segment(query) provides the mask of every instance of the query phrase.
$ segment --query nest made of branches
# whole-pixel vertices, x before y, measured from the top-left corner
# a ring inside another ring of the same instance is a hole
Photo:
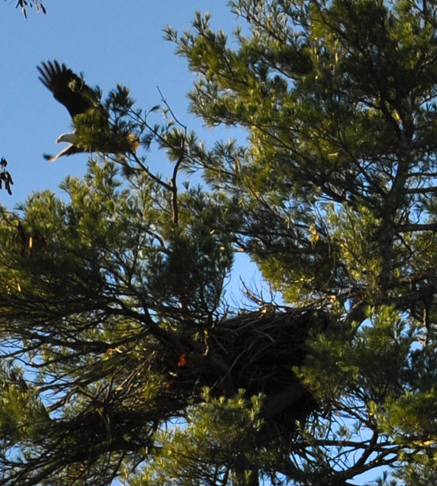
[[[268,309],[240,315],[228,320],[222,321],[214,334],[214,349],[230,366],[233,379],[237,388],[244,388],[250,393],[263,393],[267,395],[280,391],[285,386],[289,384],[294,375],[293,368],[302,365],[306,354],[305,343],[310,331],[319,332],[326,330],[329,324],[329,317],[327,313],[322,311],[292,309],[284,312],[275,312]]]
[[[305,389],[294,371],[303,364],[307,352],[306,341],[310,333],[324,332],[333,320],[328,310],[318,309],[292,309],[277,311],[267,308],[252,312],[242,313],[232,318],[224,319],[208,332],[208,339],[205,345],[205,355],[215,361],[223,364],[221,373],[205,359],[204,361],[196,360],[197,350],[190,350],[187,345],[187,353],[183,355],[183,362],[169,359],[168,352],[161,355],[160,372],[172,374],[168,392],[179,405],[183,396],[192,401],[201,396],[202,390],[207,386],[214,396],[226,395],[226,383],[230,384],[234,390],[244,389],[248,397],[262,393],[266,400],[284,401],[276,405],[277,412],[270,415],[267,421],[280,427],[286,436],[295,435],[298,427],[304,423],[308,416],[319,407],[310,390]],[[294,387],[301,391],[296,400],[285,393]]]

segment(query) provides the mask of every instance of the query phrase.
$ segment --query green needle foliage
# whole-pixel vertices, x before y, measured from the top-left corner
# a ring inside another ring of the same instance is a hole
[[[81,144],[102,152],[91,160],[83,179],[66,178],[61,198],[49,192],[34,194],[13,214],[3,210],[0,225],[0,485],[107,486],[116,478],[130,486],[257,486],[262,484],[308,486],[344,486],[369,483],[371,477],[379,485],[423,486],[437,481],[437,360],[436,355],[437,237],[437,3],[430,0],[234,0],[229,6],[244,24],[229,40],[224,32],[211,30],[208,16],[196,15],[192,30],[180,35],[169,28],[165,32],[198,78],[190,95],[192,111],[208,124],[237,127],[247,136],[208,147],[179,123],[168,106],[162,108],[165,124],[150,123],[159,106],[146,113],[136,109],[127,89],[118,86],[103,103],[111,118],[102,125],[98,112],[76,122]],[[279,297],[280,305],[248,292],[253,306],[233,308],[223,297],[236,251],[248,255]],[[166,179],[148,168],[147,151],[156,146],[165,151],[173,169]],[[201,173],[205,188],[179,183],[183,173]]]

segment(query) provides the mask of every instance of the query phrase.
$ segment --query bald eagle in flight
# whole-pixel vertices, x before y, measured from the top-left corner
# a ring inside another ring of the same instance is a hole
[[[101,103],[99,91],[88,86],[81,77],[75,74],[72,70],[67,68],[65,64],[60,64],[56,61],[52,62],[48,61],[37,68],[41,75],[39,78],[44,85],[53,93],[54,98],[66,107],[71,116],[74,123],[77,116],[89,117],[90,120],[89,125],[98,125],[97,129],[102,127],[108,134],[110,125],[108,113]],[[76,131],[61,134],[55,143],[66,142],[70,144],[62,150],[56,156],[44,155],[45,159],[51,162],[55,161],[62,156],[67,156],[81,152],[88,152],[95,151],[92,147],[79,145]],[[120,139],[99,148],[110,153],[122,153],[137,148],[136,138],[130,133],[123,137],[123,143],[120,144]]]

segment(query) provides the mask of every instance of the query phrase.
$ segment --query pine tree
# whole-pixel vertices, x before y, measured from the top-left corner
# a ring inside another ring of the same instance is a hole
[[[18,213],[3,211],[0,229],[0,328],[2,356],[0,371],[0,485],[108,485],[117,476],[129,485],[271,485],[334,486],[360,484],[360,474],[370,471],[380,484],[424,485],[436,482],[436,305],[436,163],[437,7],[433,2],[362,0],[234,0],[230,8],[247,23],[232,39],[210,28],[208,16],[197,15],[192,29],[181,36],[168,27],[167,35],[199,78],[190,94],[192,111],[212,127],[221,124],[245,129],[247,143],[232,140],[207,147],[180,124],[152,125],[151,114],[135,110],[126,89],[118,86],[105,102],[112,115],[114,139],[127,131],[138,137],[144,151],[156,143],[175,165],[168,181],[152,173],[142,152],[91,158],[86,177],[62,182],[67,201],[48,192],[31,195]],[[224,288],[236,252],[245,252],[258,266],[264,278],[280,296],[280,304],[251,295],[258,308],[231,308],[224,299]],[[201,171],[206,183],[205,188],[177,185],[183,171]],[[85,140],[96,136],[85,126],[77,126]]]

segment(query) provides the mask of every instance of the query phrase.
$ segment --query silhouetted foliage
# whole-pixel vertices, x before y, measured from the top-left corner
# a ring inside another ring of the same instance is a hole
[[[30,7],[34,7],[37,12],[41,11],[45,14],[47,13],[44,5],[42,1],[40,0],[18,0],[17,3],[16,8],[20,8],[24,16],[27,18],[27,8]]]

